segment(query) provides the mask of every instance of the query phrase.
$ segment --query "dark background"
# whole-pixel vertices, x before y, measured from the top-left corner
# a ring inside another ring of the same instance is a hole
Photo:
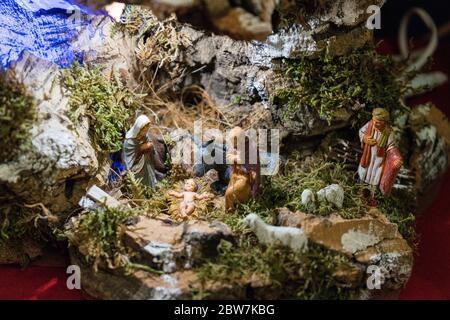
[[[386,38],[397,37],[399,25],[401,18],[410,7],[420,7],[426,10],[433,18],[438,28],[450,23],[450,0],[388,0],[381,9],[381,30],[377,30],[375,34],[377,38]],[[409,29],[410,36],[421,38],[427,34],[428,30],[418,17],[412,17]],[[445,42],[449,43],[450,39],[450,32],[447,31],[446,37],[441,38],[441,42]]]

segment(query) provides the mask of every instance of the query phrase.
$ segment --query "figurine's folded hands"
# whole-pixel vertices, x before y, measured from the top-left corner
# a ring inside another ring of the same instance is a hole
[[[142,154],[147,153],[151,151],[153,147],[153,143],[151,142],[147,142],[143,144],[142,144],[140,148],[140,153]]]
[[[364,137],[363,141],[364,143],[372,146],[377,144],[377,140],[373,138],[369,137]]]
[[[153,146],[153,143],[151,142],[146,142],[140,146],[138,151],[133,165],[136,165],[141,159],[144,154],[148,153],[152,150]]]

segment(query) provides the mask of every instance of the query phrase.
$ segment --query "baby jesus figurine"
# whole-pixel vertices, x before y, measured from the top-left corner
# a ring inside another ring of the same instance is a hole
[[[179,193],[171,189],[168,193],[170,195],[177,198],[183,198],[183,201],[179,204],[180,216],[186,218],[194,212],[196,208],[195,200],[204,200],[209,199],[209,195],[206,193],[201,194],[201,195],[197,193],[198,189],[198,186],[194,179],[189,179],[185,181],[184,188],[184,192]]]

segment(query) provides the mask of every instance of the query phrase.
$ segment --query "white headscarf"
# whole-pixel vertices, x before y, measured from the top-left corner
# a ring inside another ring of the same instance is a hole
[[[142,128],[150,122],[149,118],[145,115],[140,115],[136,120],[133,126],[126,134],[126,139],[132,139],[136,138]]]

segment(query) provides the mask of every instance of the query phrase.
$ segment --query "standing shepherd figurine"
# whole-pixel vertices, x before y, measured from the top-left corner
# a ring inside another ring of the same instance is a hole
[[[371,186],[372,198],[378,185],[382,193],[386,195],[391,193],[392,189],[397,177],[399,171],[403,163],[402,157],[398,149],[395,144],[393,131],[389,123],[389,113],[386,109],[380,108],[373,109],[373,119],[360,129],[359,134],[363,149],[363,154],[359,166],[358,173],[361,180]]]
[[[153,188],[156,185],[157,181],[163,179],[166,169],[164,164],[167,154],[167,152],[165,144],[154,137],[149,132],[151,123],[148,117],[144,115],[140,115],[136,120],[132,128],[127,132],[123,147],[123,157],[125,164],[125,168],[133,173],[135,177],[145,185]]]

